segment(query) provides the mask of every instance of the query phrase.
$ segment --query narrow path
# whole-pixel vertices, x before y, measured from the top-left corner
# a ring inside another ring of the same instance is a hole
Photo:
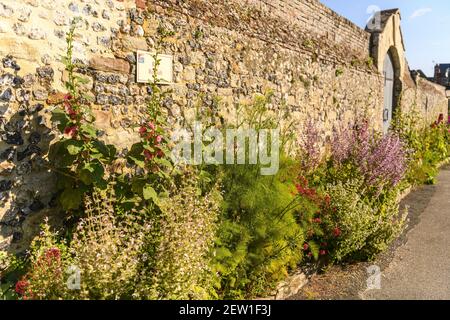
[[[396,250],[393,260],[381,274],[381,290],[372,290],[362,293],[361,298],[366,299],[450,299],[450,167],[444,167],[440,173],[435,190],[428,204],[420,215],[420,221],[407,235],[407,242]]]
[[[401,203],[401,207],[409,206],[409,221],[407,230],[391,247],[388,251],[380,255],[374,263],[361,263],[344,266],[334,266],[325,274],[313,276],[308,284],[295,296],[290,299],[351,299],[384,300],[409,300],[450,299],[450,166],[445,166],[441,170],[437,179],[438,183],[432,186],[424,186],[409,194]],[[369,276],[367,268],[373,265],[379,266],[381,273],[381,289],[367,290],[367,280]]]

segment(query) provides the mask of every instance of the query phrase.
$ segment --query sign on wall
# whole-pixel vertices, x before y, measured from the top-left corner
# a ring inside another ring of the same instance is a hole
[[[154,66],[155,64],[154,57],[154,53],[143,51],[137,51],[137,83],[148,83],[153,81]],[[173,82],[173,56],[164,54],[158,54],[158,58],[160,61],[157,72],[158,76],[158,84],[169,84]]]

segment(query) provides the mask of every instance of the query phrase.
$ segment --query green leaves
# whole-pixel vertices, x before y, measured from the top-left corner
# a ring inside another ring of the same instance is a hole
[[[92,159],[96,159],[102,162],[106,162],[111,163],[116,157],[117,150],[116,150],[115,146],[111,145],[106,145],[101,141],[97,140],[93,140],[95,141],[92,141],[90,150],[91,152],[91,157]]]
[[[62,206],[64,210],[68,210],[77,209],[80,207],[82,200],[84,192],[81,188],[72,188],[72,187],[64,190],[62,194],[60,196],[60,201]]]
[[[146,167],[145,161],[143,156],[134,157],[130,156],[127,158],[133,163],[139,167],[143,169]]]
[[[103,178],[104,173],[104,169],[100,162],[91,162],[85,164],[78,173],[80,180],[88,186],[93,184],[102,185],[104,181]]]
[[[52,122],[57,124],[58,129],[62,132],[64,132],[64,129],[68,126],[66,125],[70,122],[70,118],[67,115],[62,109],[57,107],[52,112],[51,120]]]
[[[143,191],[143,196],[145,200],[153,200],[156,204],[158,201],[158,195],[152,186],[151,186],[147,184],[147,185],[144,186]]]
[[[72,140],[67,140],[66,146],[67,148],[68,153],[71,155],[77,155],[84,149],[84,145],[82,141],[74,140],[70,139]]]
[[[320,245],[316,243],[317,242],[311,240],[311,241],[308,242],[309,247],[310,251],[312,254],[315,260],[318,260],[319,257]]]
[[[97,131],[94,126],[93,126],[89,124],[82,124],[80,127],[80,131],[81,133],[89,138],[93,138],[91,139],[97,138]]]

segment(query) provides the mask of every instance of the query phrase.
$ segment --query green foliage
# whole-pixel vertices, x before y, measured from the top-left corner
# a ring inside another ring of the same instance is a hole
[[[211,248],[216,234],[218,217],[222,198],[216,184],[207,192],[203,193],[199,187],[199,180],[195,175],[187,174],[177,187],[172,187],[169,198],[161,199],[159,205],[161,212],[158,216],[158,232],[152,243],[157,238],[157,244],[154,248],[153,263],[150,270],[145,267],[141,272],[141,286],[136,294],[145,299],[209,299],[213,293],[211,289],[214,275],[209,264]]]
[[[48,299],[52,300],[59,299],[68,298],[67,285],[66,287],[67,276],[66,271],[72,260],[68,248],[67,243],[59,237],[57,233],[51,231],[48,222],[46,221],[42,226],[42,230],[39,236],[34,239],[30,247],[29,263],[30,267],[28,271],[16,285],[16,291],[21,299],[27,300],[30,299]]]
[[[410,185],[430,184],[434,184],[436,176],[438,172],[437,165],[448,158],[450,155],[450,135],[448,131],[448,127],[443,123],[436,122],[429,126],[419,123],[418,119],[420,119],[419,115],[415,112],[407,114],[398,111],[394,117],[393,130],[399,134],[401,138],[405,141],[409,149],[409,159],[407,176],[407,180]]]
[[[84,200],[86,217],[80,221],[70,241],[66,241],[57,233],[50,230],[50,226],[46,223],[42,226],[42,232],[33,242],[31,246],[29,270],[20,281],[22,290],[19,294],[22,299],[130,299],[134,290],[137,267],[141,260],[145,231],[148,225],[140,222],[139,218],[131,214],[122,215],[119,219],[115,209],[115,197],[111,190],[94,189],[91,195],[85,196]],[[79,288],[68,286],[72,282],[70,276],[76,276],[76,270],[80,271]]]
[[[342,69],[338,68],[337,70],[336,68],[335,75],[337,77],[341,77],[339,76],[343,75],[344,71]]]
[[[284,208],[292,201],[294,188],[292,183],[287,177],[291,168],[286,161],[281,164],[280,172],[274,177],[260,176],[258,167],[244,166],[228,166],[224,168],[224,192],[225,206],[216,243],[214,263],[221,278],[218,288],[219,295],[225,298],[242,298],[265,293],[279,281],[286,277],[289,270],[294,269],[301,260],[301,247],[304,239],[302,230],[296,220],[292,210],[283,213]]]
[[[387,194],[382,200],[375,201],[360,191],[364,189],[363,180],[350,180],[327,185],[326,190],[330,197],[333,208],[332,214],[328,215],[326,223],[332,226],[338,226],[340,231],[339,237],[336,237],[331,253],[332,257],[335,261],[350,260],[365,260],[374,258],[376,254],[380,253],[386,249],[393,239],[397,237],[403,229],[405,215],[399,217],[398,199],[399,191],[395,189]]]
[[[14,290],[15,281],[18,273],[19,273],[23,267],[23,261],[15,256],[4,251],[0,250],[0,300],[12,300],[17,298],[17,295]]]

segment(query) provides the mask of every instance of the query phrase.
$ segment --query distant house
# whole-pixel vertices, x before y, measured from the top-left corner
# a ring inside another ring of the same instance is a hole
[[[437,64],[435,67],[434,82],[435,82],[442,85],[448,87],[446,88],[450,88],[450,64]]]

